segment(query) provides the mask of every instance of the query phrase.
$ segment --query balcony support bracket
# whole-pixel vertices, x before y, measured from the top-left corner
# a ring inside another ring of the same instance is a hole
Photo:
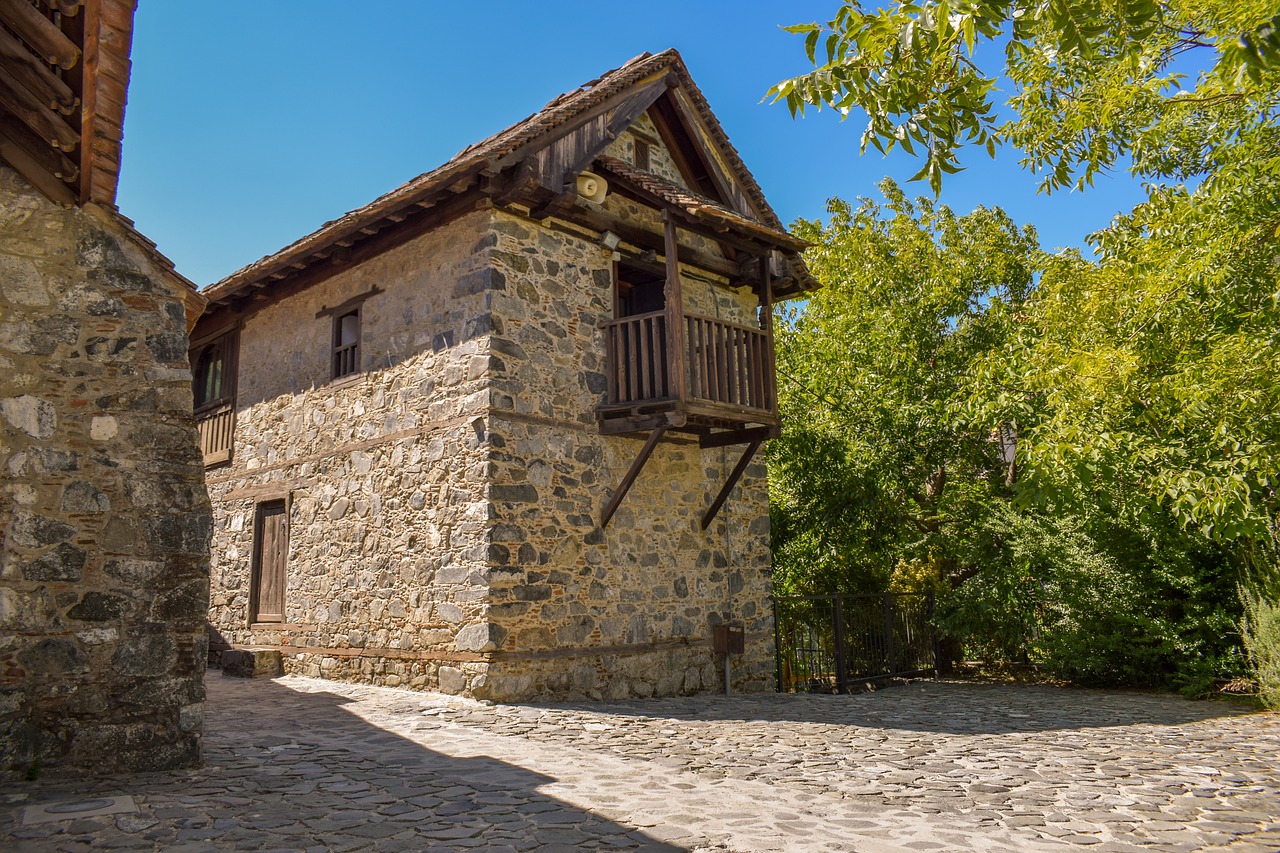
[[[731,473],[728,479],[702,519],[701,528],[705,531],[714,519],[743,474],[752,458],[761,445],[764,439],[760,436],[751,440],[739,461]]]
[[[606,527],[623,499],[631,487],[666,431],[670,428],[670,424],[663,424],[656,427],[649,436],[646,442],[617,489],[603,510],[600,523],[601,528]]]

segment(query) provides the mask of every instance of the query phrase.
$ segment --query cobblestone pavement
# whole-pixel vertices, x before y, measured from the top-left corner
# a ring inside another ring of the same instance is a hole
[[[8,852],[102,850],[571,850],[595,848],[658,851],[1044,851],[1087,847],[1096,851],[1280,851],[1280,714],[1246,713],[1229,704],[1134,693],[924,682],[848,697],[791,696],[703,697],[597,704],[525,706],[487,705],[454,698],[298,678],[246,681],[209,674],[205,768],[195,771],[11,784],[0,790],[0,849]],[[115,795],[133,797],[136,812],[23,824],[29,805]]]

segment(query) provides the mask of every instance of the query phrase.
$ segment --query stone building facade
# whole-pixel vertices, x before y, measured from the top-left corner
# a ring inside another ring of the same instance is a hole
[[[203,679],[207,657],[208,546],[211,518],[191,402],[187,331],[205,304],[192,285],[115,208],[135,0],[30,0],[0,8],[7,46],[0,58],[7,95],[0,103],[0,773],[149,770],[193,766],[201,759]]]
[[[58,765],[113,770],[139,770],[193,765],[200,759],[210,516],[191,408],[185,315],[199,309],[199,299],[114,212],[98,206],[64,209],[38,193],[11,169],[0,167],[0,526],[0,749],[7,770]]]
[[[193,334],[192,355],[214,513],[210,620],[214,646],[280,649],[290,672],[499,699],[665,695],[720,689],[723,661],[710,642],[716,624],[744,628],[746,651],[730,663],[737,690],[768,689],[773,677],[767,494],[763,464],[740,451],[776,429],[776,412],[761,402],[773,369],[761,347],[772,294],[797,293],[810,284],[796,255],[800,245],[781,230],[674,53],[641,57],[433,171],[204,291],[212,304]],[[686,411],[673,385],[604,417],[602,407],[652,369],[674,383],[666,340],[613,331],[627,299],[650,331],[681,310],[707,328],[732,330],[742,390],[736,411],[700,403]],[[715,168],[728,188],[717,201],[700,195]],[[612,187],[602,194],[576,180],[583,173]],[[707,514],[725,483],[735,484],[718,512]],[[635,349],[639,361],[627,368],[619,341]],[[718,219],[709,226],[692,213],[705,207]],[[628,295],[645,288],[661,309]]]

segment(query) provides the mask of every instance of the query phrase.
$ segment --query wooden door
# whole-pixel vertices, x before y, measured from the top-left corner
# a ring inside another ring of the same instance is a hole
[[[258,505],[256,524],[256,541],[254,565],[253,608],[252,622],[284,622],[284,599],[288,545],[288,531],[285,501],[274,501]]]

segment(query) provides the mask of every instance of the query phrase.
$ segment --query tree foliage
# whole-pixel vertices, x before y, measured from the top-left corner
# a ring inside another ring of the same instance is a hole
[[[959,419],[967,404],[966,378],[985,355],[999,350],[1007,340],[1011,321],[1031,289],[1038,252],[1033,231],[1016,227],[1002,211],[980,209],[963,218],[921,199],[913,205],[892,182],[884,183],[885,208],[866,202],[857,208],[833,201],[830,221],[798,223],[797,233],[816,244],[808,259],[815,274],[828,285],[779,324],[777,349],[781,404],[787,429],[770,447],[777,474],[773,496],[777,572],[782,587],[796,590],[885,588],[899,559],[926,559],[931,552],[946,562],[947,542],[962,536],[992,492],[1004,488],[1006,470],[998,437],[987,424],[975,426]]]
[[[981,324],[999,333],[967,355],[944,394],[951,430],[920,430],[921,445],[1003,429],[1016,438],[1017,465],[1008,496],[990,490],[966,506],[983,510],[930,542],[926,558],[878,528],[879,542],[897,542],[888,563],[952,566],[952,627],[982,638],[1001,655],[1038,655],[1084,681],[1133,680],[1141,673],[1174,671],[1170,682],[1188,685],[1232,671],[1241,596],[1248,607],[1241,629],[1256,669],[1275,658],[1275,564],[1255,557],[1277,552],[1280,467],[1280,21],[1273,3],[1256,0],[928,0],[866,11],[858,1],[843,3],[829,22],[796,26],[815,69],[770,90],[796,114],[821,105],[868,116],[861,148],[900,149],[923,159],[919,174],[938,193],[968,144],[994,155],[1002,144],[1019,149],[1023,166],[1043,176],[1042,190],[1085,189],[1099,173],[1123,168],[1146,182],[1147,199],[1092,237],[1097,259],[1069,253],[1033,261],[1038,277],[1016,304],[994,299]],[[781,508],[784,547],[814,534]],[[837,484],[842,475],[810,459],[807,466]],[[819,268],[840,275],[858,266],[853,260]],[[919,319],[902,311],[884,315],[895,323]],[[968,458],[962,441],[949,447],[951,458]],[[918,285],[927,305],[932,286],[926,276]],[[979,565],[968,578],[954,568]]]
[[[1127,157],[1136,175],[1192,177],[1214,170],[1218,154],[1258,128],[1274,123],[1280,60],[1280,15],[1268,0],[925,0],[865,11],[857,0],[848,0],[826,24],[808,23],[785,28],[805,37],[805,50],[816,69],[778,84],[767,93],[799,115],[808,107],[831,106],[845,116],[860,110],[868,117],[860,149],[919,151],[924,161],[919,174],[938,193],[945,174],[959,170],[958,151],[967,144],[983,147],[994,157],[998,144],[1011,143],[1023,152],[1023,164],[1044,175],[1045,189],[1088,185],[1097,173],[1122,165]],[[1003,105],[997,103],[997,83],[1011,86],[1012,94]]]

